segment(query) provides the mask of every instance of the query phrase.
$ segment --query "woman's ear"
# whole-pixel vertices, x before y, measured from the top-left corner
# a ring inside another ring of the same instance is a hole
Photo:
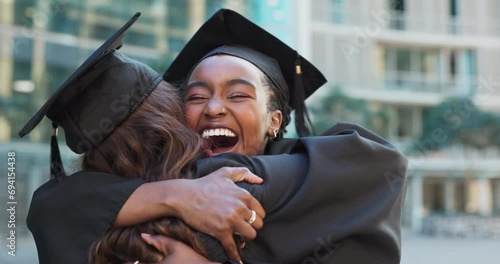
[[[268,136],[273,139],[276,138],[281,126],[282,120],[282,112],[279,110],[273,110],[271,113],[270,120],[270,124],[268,130]]]
[[[276,128],[279,129],[281,127],[282,121],[282,112],[279,110],[274,110],[272,114],[271,115],[271,125]]]

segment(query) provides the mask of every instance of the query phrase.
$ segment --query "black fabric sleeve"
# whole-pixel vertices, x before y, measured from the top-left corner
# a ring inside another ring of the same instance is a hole
[[[89,172],[80,172],[71,176],[50,180],[35,191],[30,206],[27,219],[27,224],[34,237],[37,247],[40,264],[77,263],[88,263],[87,256],[90,245],[108,230],[122,206],[128,198],[144,181],[140,179],[129,180],[112,174]]]
[[[245,167],[255,174],[259,176],[264,180],[263,184],[249,184],[245,182],[235,183],[239,186],[248,190],[257,200],[261,201],[264,208],[267,214],[273,213],[286,203],[300,188],[306,178],[309,166],[306,153],[271,155],[250,157],[236,153],[227,153],[215,157],[199,160],[197,164],[198,169],[197,173],[197,177],[202,177],[222,167]]]
[[[308,167],[308,160],[306,154],[297,154],[293,155],[287,154],[251,157],[236,153],[226,153],[215,157],[199,160],[197,164],[197,177],[202,177],[219,168],[226,167],[246,167],[252,172],[262,177],[264,181],[262,184],[250,184],[243,182],[237,183],[237,185],[249,191],[262,204],[267,215],[277,212],[288,203],[289,199],[298,192],[306,178]],[[223,263],[229,261],[228,257],[220,242],[213,237],[200,232],[196,234],[204,246],[209,258],[213,261]],[[236,235],[234,240],[238,241],[239,239]],[[244,250],[240,255],[246,254]]]
[[[248,242],[242,252],[244,263],[395,263],[399,263],[401,251],[400,232],[400,224],[403,201],[406,187],[407,159],[389,143],[375,134],[359,126],[350,124],[340,124],[330,129],[325,136],[302,138],[293,143],[287,142],[287,147],[292,155],[260,156],[250,158],[242,157],[239,162],[264,178],[264,183],[259,185],[240,184],[260,200],[267,213],[263,229],[259,230],[256,240]],[[209,164],[214,165],[214,159]]]

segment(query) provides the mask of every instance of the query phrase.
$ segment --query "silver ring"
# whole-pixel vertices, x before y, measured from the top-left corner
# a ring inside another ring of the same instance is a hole
[[[252,213],[250,218],[247,222],[250,224],[254,223],[256,219],[256,212],[253,210],[251,210]]]

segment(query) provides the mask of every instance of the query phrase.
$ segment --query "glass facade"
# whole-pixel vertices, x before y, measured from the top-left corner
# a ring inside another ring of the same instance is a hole
[[[471,50],[461,50],[430,48],[418,48],[391,46],[384,45],[380,47],[383,54],[381,64],[383,68],[384,87],[388,89],[400,89],[417,92],[428,92],[446,95],[471,95],[476,85],[476,63],[475,52]]]

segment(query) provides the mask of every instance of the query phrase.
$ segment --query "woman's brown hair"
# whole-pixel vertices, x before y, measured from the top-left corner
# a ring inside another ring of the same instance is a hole
[[[98,147],[83,155],[81,162],[83,170],[97,171],[115,174],[128,178],[144,178],[147,182],[182,178],[191,178],[190,169],[200,154],[201,142],[200,136],[186,126],[182,102],[175,88],[163,81],[158,86],[134,112]],[[164,258],[163,254],[145,243],[140,236],[141,233],[158,234],[166,235],[184,242],[202,254],[205,254],[192,229],[179,219],[175,218],[164,218],[129,227],[111,229],[90,247],[89,258],[90,263],[122,263],[127,261],[156,262],[160,261]]]

